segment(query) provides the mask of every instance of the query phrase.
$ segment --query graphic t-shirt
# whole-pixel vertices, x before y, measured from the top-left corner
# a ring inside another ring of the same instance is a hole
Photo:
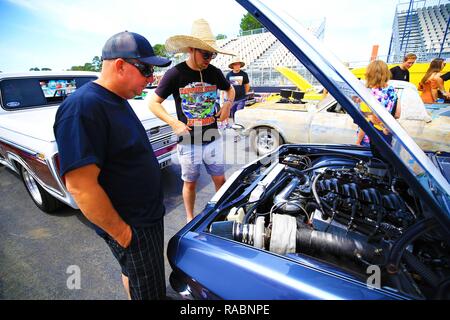
[[[409,82],[409,72],[410,71],[401,69],[400,66],[397,66],[390,69],[391,75],[391,79],[394,80],[406,81]]]
[[[235,90],[235,101],[237,101],[241,100],[245,98],[245,84],[249,84],[249,79],[247,73],[241,70],[237,73],[235,73],[232,71],[229,72],[226,77],[227,79],[234,88]]]
[[[217,90],[228,90],[230,85],[220,70],[211,65],[201,72],[191,69],[184,61],[166,72],[155,92],[160,97],[165,99],[172,94],[175,101],[178,119],[193,129],[190,131],[191,139],[190,143],[207,143],[213,141],[220,136],[217,127],[216,116],[216,102],[218,98]]]

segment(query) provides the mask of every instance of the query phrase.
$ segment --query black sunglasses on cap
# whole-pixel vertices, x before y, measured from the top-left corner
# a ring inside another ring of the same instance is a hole
[[[217,57],[217,52],[210,52],[205,50],[199,49],[195,49],[198,50],[202,55],[202,57],[206,60],[211,59],[209,58],[214,59]]]
[[[140,62],[140,61],[129,59],[123,59],[123,60],[132,65],[136,67],[145,78],[150,77],[152,76],[154,72],[154,68],[153,65],[148,64]]]

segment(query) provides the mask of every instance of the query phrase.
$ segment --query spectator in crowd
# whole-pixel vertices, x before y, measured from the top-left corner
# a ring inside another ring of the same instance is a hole
[[[168,66],[171,61],[161,57],[157,57],[147,39],[138,34],[126,31],[113,35],[105,44],[102,51],[103,66],[99,79],[86,84],[79,88],[63,102],[57,112],[54,125],[54,131],[59,152],[60,172],[65,181],[67,187],[81,211],[94,226],[98,234],[105,240],[121,267],[123,283],[130,299],[165,299],[166,291],[164,261],[164,238],[163,217],[165,212],[161,182],[161,171],[143,126],[132,109],[127,100],[141,94],[146,85],[153,80],[153,66]]]
[[[366,85],[370,90],[371,93],[397,120],[400,116],[401,110],[399,101],[397,94],[393,86],[389,85],[388,82],[390,79],[390,73],[387,64],[380,60],[375,60],[367,66],[365,77],[366,79]],[[361,103],[361,110],[368,115],[368,119],[381,134],[386,141],[390,144],[392,139],[392,137],[387,128],[384,128],[383,124],[369,109],[364,103]],[[382,158],[378,151],[374,147],[369,138],[364,132],[363,130],[359,129],[357,137],[356,145],[370,146],[375,157]]]
[[[177,148],[183,183],[183,198],[188,222],[194,218],[194,210],[197,181],[200,175],[201,163],[205,165],[208,173],[211,177],[217,190],[225,183],[223,151],[223,145],[217,122],[222,122],[229,118],[230,110],[235,98],[235,91],[223,75],[222,71],[211,64],[211,60],[219,53],[233,55],[218,48],[213,34],[207,21],[200,19],[193,22],[191,35],[179,35],[171,37],[166,41],[166,49],[170,52],[182,52],[190,54],[187,60],[178,64],[166,72],[149,101],[149,108],[155,115],[170,125],[180,138]],[[169,115],[161,104],[170,94],[174,97],[177,113],[177,120]],[[218,90],[226,91],[227,96],[220,110],[216,112],[215,108]]]
[[[437,58],[432,60],[428,69],[418,86],[418,90],[422,92],[421,96],[423,102],[427,104],[431,104],[435,103],[438,98],[439,90],[445,98],[449,98],[450,94],[445,91],[444,85],[444,81],[441,77],[441,72],[445,65],[445,60],[441,58]]]
[[[439,91],[438,97],[444,99],[445,104],[446,103],[450,103],[450,98],[446,97],[445,94],[445,86],[444,88],[444,92]],[[450,71],[443,74],[442,73],[441,77],[444,82],[444,83],[450,79]]]
[[[246,95],[250,89],[249,78],[247,73],[241,70],[245,65],[243,61],[237,57],[234,57],[228,67],[232,70],[226,75],[227,80],[233,85],[235,92],[235,100],[233,105],[231,109],[231,116],[234,121],[234,116],[235,112],[244,108],[245,107]]]
[[[396,66],[390,69],[391,75],[391,79],[393,80],[410,81],[410,77],[409,70],[414,63],[416,62],[417,58],[416,54],[410,53],[406,55],[405,56],[402,64],[398,66]]]

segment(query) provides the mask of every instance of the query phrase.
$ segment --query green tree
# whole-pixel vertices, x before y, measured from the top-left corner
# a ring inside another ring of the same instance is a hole
[[[73,66],[68,70],[75,71],[93,71],[93,67],[91,63],[86,63],[83,65],[77,66]]]
[[[101,57],[95,56],[92,60],[92,62],[88,62],[83,65],[77,66],[73,66],[68,70],[71,71],[89,71],[100,72],[102,67],[102,62],[100,58]]]
[[[40,70],[42,71],[52,71],[52,69],[50,68],[45,67]]]
[[[100,72],[102,68],[102,61],[100,57],[99,56],[95,56],[92,61],[92,66],[93,70],[91,71]]]
[[[220,40],[225,39],[228,37],[224,34],[219,34],[216,36],[216,40]]]
[[[251,30],[263,28],[263,25],[255,18],[249,13],[246,13],[241,20],[240,26],[241,32]]]
[[[157,56],[168,57],[168,54],[164,45],[162,44],[157,44],[153,46],[153,49],[155,53]]]
[[[40,69],[36,67],[32,68],[30,68],[29,71],[40,71]]]

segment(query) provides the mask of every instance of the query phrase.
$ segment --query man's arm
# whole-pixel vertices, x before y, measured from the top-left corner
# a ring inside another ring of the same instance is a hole
[[[90,164],[70,171],[65,174],[66,185],[69,192],[70,192],[78,206],[87,219],[105,231],[123,247],[128,247],[131,241],[132,235],[131,227],[122,219],[114,208],[108,196],[98,182],[98,177],[101,170],[94,164]]]
[[[244,85],[245,87],[245,93],[247,94],[250,90],[250,84],[248,83]]]
[[[153,93],[149,101],[148,106],[151,112],[157,116],[160,119],[165,122],[172,127],[173,131],[179,136],[181,136],[189,133],[192,129],[184,123],[173,117],[168,113],[162,105],[164,99],[160,97],[155,93]]]
[[[244,82],[243,80],[244,84],[245,94],[247,94],[250,90],[250,86],[248,74],[244,72]]]
[[[235,92],[234,88],[231,84],[229,88],[229,89],[224,91],[227,93],[226,101],[223,104],[220,110],[216,115],[218,118],[219,116],[218,121],[224,121],[228,119],[230,114],[230,111],[234,101],[235,97]]]

